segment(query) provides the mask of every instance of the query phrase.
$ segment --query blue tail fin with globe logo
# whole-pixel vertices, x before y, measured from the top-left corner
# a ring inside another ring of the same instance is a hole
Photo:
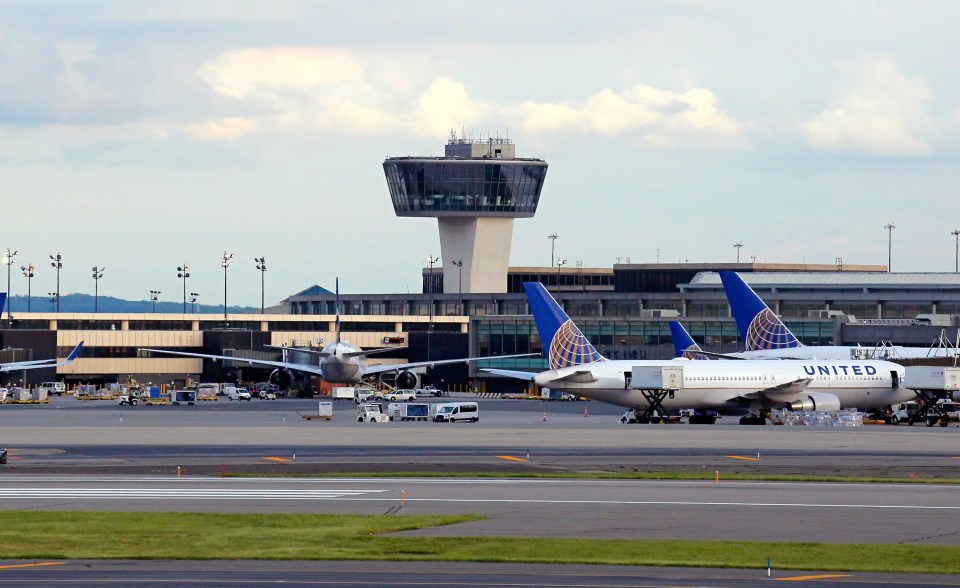
[[[605,360],[562,309],[540,282],[526,282],[524,286],[531,312],[533,316],[551,369],[557,369]]]
[[[735,271],[721,271],[719,273],[739,331],[747,351],[793,348],[803,346],[781,320],[777,317],[754,291],[743,280]]]
[[[696,360],[706,360],[710,358],[701,353],[702,350],[689,334],[679,321],[670,321],[669,324],[675,349],[675,357]]]

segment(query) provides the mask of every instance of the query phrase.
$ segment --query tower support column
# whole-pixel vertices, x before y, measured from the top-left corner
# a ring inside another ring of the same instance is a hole
[[[441,258],[444,271],[444,292],[453,292],[459,283],[461,268],[463,292],[503,293],[507,292],[507,272],[513,233],[514,217],[439,217],[438,221],[441,249]],[[453,264],[452,260],[463,260],[462,268]]]

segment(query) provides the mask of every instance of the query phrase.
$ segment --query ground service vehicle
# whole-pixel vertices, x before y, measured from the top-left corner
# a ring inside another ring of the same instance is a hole
[[[401,401],[409,402],[410,401],[416,400],[416,392],[412,389],[395,389],[383,394],[384,398],[392,402]]]
[[[191,406],[195,404],[196,398],[196,390],[177,390],[171,392],[172,405],[179,405],[181,402]]]
[[[893,406],[893,411],[887,419],[890,424],[910,424],[923,421],[929,428],[938,424],[943,427],[948,426],[949,422],[956,421],[960,418],[959,406],[954,402],[946,400],[941,400],[936,403],[942,413],[932,408],[928,409],[925,414],[918,414],[921,407],[917,402],[910,401]]]
[[[390,403],[387,409],[387,413],[390,420],[413,421],[421,420],[425,421],[429,420],[430,414],[430,405],[426,403]]]
[[[436,397],[443,396],[443,391],[439,389],[432,385],[428,385],[417,391],[417,393],[424,396],[429,395]]]
[[[8,455],[7,449],[3,448],[4,449],[0,449],[0,464],[6,464],[7,462],[7,453]]]
[[[226,387],[226,393],[230,401],[237,400],[242,400],[251,401],[251,393],[244,388]]]
[[[137,396],[133,394],[126,394],[119,397],[119,405],[137,406],[139,400]]]
[[[477,422],[479,419],[479,410],[477,402],[460,402],[458,403],[450,403],[442,404],[437,407],[437,411],[434,417],[434,422],[454,422],[458,421]]]
[[[356,395],[356,387],[334,387],[331,392],[331,400],[350,400],[355,399]]]
[[[389,419],[388,415],[382,413],[380,404],[374,403],[368,403],[357,406],[357,418],[358,422],[378,422],[387,422]]]
[[[63,395],[66,390],[65,384],[62,382],[45,382],[40,384],[39,388],[46,391],[47,395]]]

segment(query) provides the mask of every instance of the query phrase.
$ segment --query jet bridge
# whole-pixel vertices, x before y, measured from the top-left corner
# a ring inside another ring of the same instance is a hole
[[[683,366],[634,366],[631,371],[631,375],[628,388],[638,390],[647,402],[647,407],[642,410],[638,406],[633,409],[638,422],[647,422],[660,416],[666,416],[667,412],[661,403],[667,398],[673,398],[677,392],[683,390]]]

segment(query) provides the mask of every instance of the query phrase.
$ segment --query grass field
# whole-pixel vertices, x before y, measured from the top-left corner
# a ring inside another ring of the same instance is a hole
[[[416,537],[388,535],[394,532],[482,519],[478,516],[395,516],[215,514],[168,513],[0,511],[0,554],[5,558],[62,559],[338,559],[572,563],[747,568],[764,568],[769,555],[775,569],[794,570],[960,573],[960,548],[928,545],[847,545],[804,543],[715,542],[676,540],[598,540],[484,537]]]

